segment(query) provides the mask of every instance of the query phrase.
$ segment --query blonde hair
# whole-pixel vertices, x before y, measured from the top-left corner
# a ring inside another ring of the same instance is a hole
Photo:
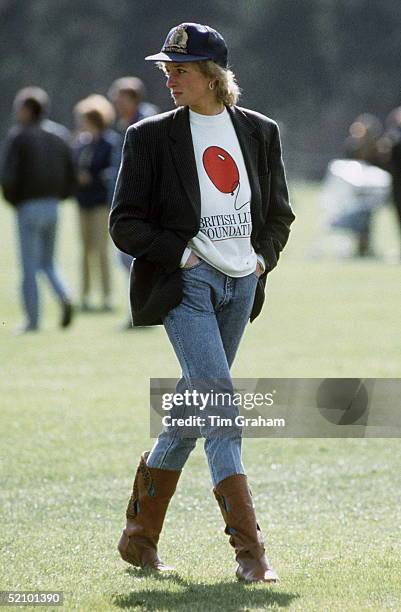
[[[77,118],[86,117],[100,129],[104,129],[110,126],[115,121],[115,112],[113,106],[104,96],[97,94],[93,94],[79,101],[74,108],[74,113]]]
[[[241,90],[236,80],[235,74],[229,69],[223,68],[211,60],[203,60],[198,62],[188,62],[197,67],[204,76],[215,81],[215,91],[217,100],[227,106],[231,106],[236,104],[241,93]],[[166,62],[157,62],[157,66],[166,74],[165,66]]]
[[[200,72],[205,76],[211,79],[215,79],[215,90],[217,99],[228,107],[236,104],[239,98],[241,91],[236,79],[235,75],[230,69],[226,69],[220,66],[211,60],[197,62]]]

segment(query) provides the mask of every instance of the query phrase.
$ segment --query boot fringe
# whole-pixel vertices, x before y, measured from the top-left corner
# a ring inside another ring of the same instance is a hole
[[[127,507],[126,514],[127,519],[135,518],[138,514],[140,510],[138,484],[139,478],[141,475],[145,487],[150,498],[155,496],[155,489],[151,473],[146,463],[146,460],[149,453],[150,452],[142,453],[134,481],[132,494]]]

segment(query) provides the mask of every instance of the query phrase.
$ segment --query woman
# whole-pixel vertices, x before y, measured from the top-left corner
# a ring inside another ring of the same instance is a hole
[[[159,64],[165,72],[169,88],[177,109],[143,121],[127,130],[121,168],[110,216],[110,233],[120,249],[136,257],[131,279],[131,302],[134,325],[145,325],[163,323],[184,372],[177,389],[206,388],[211,380],[221,388],[232,390],[230,369],[247,321],[258,316],[263,303],[266,275],[275,267],[281,250],[285,245],[294,216],[289,204],[277,125],[263,115],[237,107],[238,90],[233,73],[227,69],[227,47],[221,35],[210,27],[185,22],[171,30],[160,53],[146,58]],[[127,524],[119,544],[119,551],[124,560],[135,565],[161,570],[168,569],[157,556],[157,544],[167,508],[186,460],[196,444],[196,437],[184,437],[177,428],[163,431],[150,453],[142,454],[127,512]],[[237,577],[248,582],[262,581],[275,582],[278,578],[266,559],[261,532],[257,524],[244,467],[241,460],[241,432],[237,427],[224,432],[210,424],[201,428],[214,489],[238,563]],[[175,416],[187,414],[187,408],[176,407]]]
[[[91,271],[95,262],[100,272],[102,295],[102,303],[101,310],[107,312],[112,311],[110,269],[108,249],[109,245],[108,226],[110,183],[111,175],[112,153],[116,138],[116,134],[109,129],[115,117],[114,110],[111,104],[105,97],[95,94],[78,102],[74,109],[76,121],[79,130],[75,145],[75,157],[77,169],[78,187],[76,195],[79,207],[79,215],[82,244],[82,270],[81,309],[86,312],[93,309],[89,301],[91,286]]]

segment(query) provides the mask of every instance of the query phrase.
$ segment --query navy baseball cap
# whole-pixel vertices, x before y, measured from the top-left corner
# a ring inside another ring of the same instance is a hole
[[[144,59],[150,61],[173,62],[193,62],[205,60],[212,60],[223,68],[227,68],[228,62],[228,51],[224,39],[219,32],[208,26],[195,23],[183,23],[172,28],[168,34],[160,53],[148,56]]]

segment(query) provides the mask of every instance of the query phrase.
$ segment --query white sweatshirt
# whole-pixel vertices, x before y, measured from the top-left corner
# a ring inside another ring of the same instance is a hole
[[[181,266],[184,266],[192,250],[196,255],[226,275],[233,277],[243,277],[255,271],[257,259],[264,265],[263,258],[256,256],[250,240],[252,225],[250,208],[251,192],[249,181],[241,149],[227,109],[217,115],[202,115],[189,110],[190,123],[201,196],[201,212],[200,229],[197,235],[190,240],[181,260]]]

